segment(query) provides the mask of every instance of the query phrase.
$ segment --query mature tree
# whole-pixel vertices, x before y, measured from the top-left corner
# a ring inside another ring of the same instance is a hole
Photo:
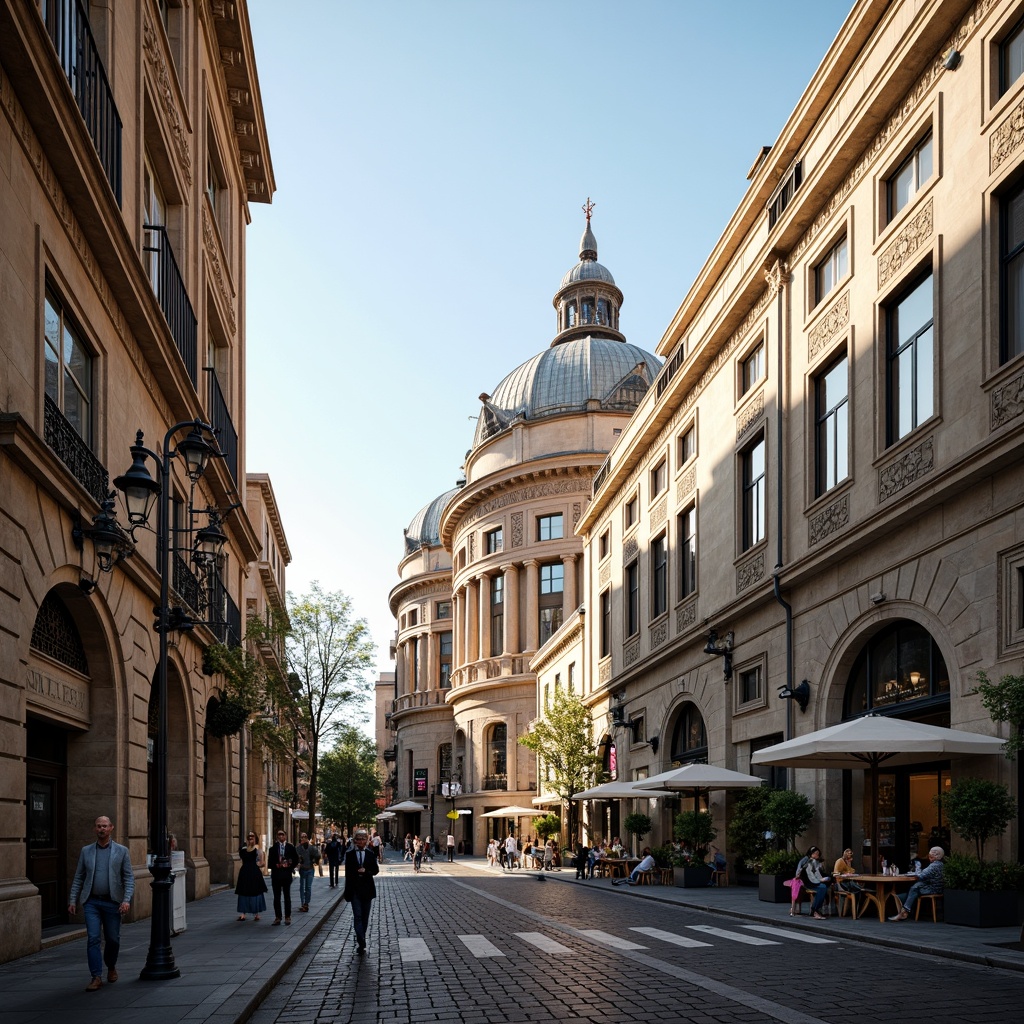
[[[1015,803],[1006,786],[990,780],[968,777],[964,777],[955,782],[946,792],[933,798],[952,830],[964,839],[975,842],[978,861],[984,861],[984,848],[988,839],[1002,834],[1016,814]]]
[[[357,825],[373,822],[376,811],[376,801],[382,790],[382,782],[378,766],[376,743],[353,726],[344,725],[339,728],[335,746],[322,757],[319,768],[319,784],[323,818],[343,825],[350,836]]]
[[[311,835],[315,826],[321,747],[342,724],[340,716],[345,713],[347,723],[367,720],[365,705],[374,685],[366,675],[372,666],[375,650],[365,619],[353,620],[351,600],[340,592],[325,592],[315,580],[308,594],[297,598],[289,591],[288,606],[291,627],[287,639],[287,652],[293,693],[299,709],[299,731],[304,743],[309,768],[308,809]]]
[[[594,784],[602,768],[601,758],[594,748],[591,736],[591,712],[576,695],[557,688],[551,704],[528,732],[519,737],[519,742],[537,754],[539,772],[544,772],[552,790],[568,805],[568,823],[566,845],[573,844],[578,836],[578,803],[569,799],[573,794],[580,792]]]

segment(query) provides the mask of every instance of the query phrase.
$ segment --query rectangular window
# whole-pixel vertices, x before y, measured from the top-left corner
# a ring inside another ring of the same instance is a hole
[[[1006,93],[1024,72],[1024,19],[1016,24],[1002,42],[999,48],[999,92],[1000,96]]]
[[[610,530],[607,529],[600,535],[598,545],[599,555],[599,559],[602,560],[607,557],[610,552]]]
[[[1005,363],[1024,353],[1024,187],[1020,187],[1003,201],[1001,210],[1000,274],[1001,278],[1001,309],[1000,364]]]
[[[635,524],[638,520],[638,499],[635,494],[624,506],[624,525],[627,530]]]
[[[493,554],[503,551],[503,532],[501,527],[488,531],[485,536],[485,549],[487,554]]]
[[[802,162],[796,162],[789,174],[772,196],[768,203],[769,229],[773,227],[789,204],[802,183]]]
[[[633,561],[625,570],[625,591],[626,595],[625,616],[626,637],[634,635],[639,629],[639,582],[640,574],[638,561]]]
[[[414,609],[409,612],[409,624],[411,627],[418,625],[418,609]]]
[[[766,470],[765,441],[763,435],[753,446],[742,454],[743,517],[742,526],[742,549],[748,550],[766,537]]]
[[[545,541],[563,538],[563,517],[561,513],[556,514],[538,517],[537,521],[538,527],[537,537],[538,541]]]
[[[761,683],[761,667],[758,666],[739,673],[739,703],[743,704],[760,700],[762,696]]]
[[[652,541],[651,549],[652,595],[652,605],[651,614],[653,618],[663,614],[667,609],[668,558],[666,534],[662,535]]]
[[[608,656],[611,651],[611,592],[607,590],[600,594],[599,650],[599,657],[603,658]]]
[[[570,663],[567,672],[567,685],[569,694],[574,693],[575,687],[575,670],[576,666],[575,663]]]
[[[890,222],[907,205],[933,173],[933,135],[929,131],[910,155],[888,180],[886,184],[888,218]]]
[[[829,252],[815,269],[815,302],[819,303],[835,288],[837,284],[846,274],[848,270],[848,261],[847,240],[845,235]]]
[[[504,576],[496,576],[491,578],[491,617],[490,657],[498,657],[503,653],[504,645],[503,624]]]
[[[439,668],[439,685],[443,688],[451,687],[451,678],[453,643],[453,635],[451,631],[440,633],[439,638],[440,663]]]
[[[886,309],[888,369],[888,443],[892,444],[910,433],[934,413],[933,377],[933,296],[932,277],[930,273]]]
[[[815,379],[816,445],[815,492],[819,497],[848,476],[848,449],[849,439],[848,416],[848,361],[845,353]]]
[[[451,601],[439,601],[435,603],[435,619],[447,619],[451,618]]]
[[[764,375],[765,346],[762,340],[741,363],[741,395],[746,394]]]
[[[696,506],[692,505],[678,516],[678,528],[680,563],[680,598],[685,598],[692,594],[696,591],[696,569],[697,537]]]
[[[540,596],[563,593],[564,575],[564,565],[558,562],[540,566]]]
[[[695,426],[691,425],[686,431],[677,438],[677,460],[679,469],[692,459],[696,454],[696,433]]]
[[[658,464],[651,472],[650,479],[650,495],[652,499],[664,491],[667,486],[667,479],[668,475],[667,460],[663,459]]]
[[[93,359],[84,344],[77,326],[70,321],[63,303],[51,288],[47,286],[44,305],[45,392],[85,443],[91,449],[93,433],[92,393],[93,387]]]
[[[539,583],[540,595],[539,599],[540,607],[539,612],[540,642],[542,646],[560,627],[563,621],[562,596],[564,585],[564,566],[561,562],[541,565]]]

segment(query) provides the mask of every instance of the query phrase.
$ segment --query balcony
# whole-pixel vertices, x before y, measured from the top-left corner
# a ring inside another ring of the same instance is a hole
[[[209,613],[208,620],[215,635],[221,643],[229,647],[240,647],[242,640],[242,618],[241,611],[230,596],[219,574],[214,574],[209,584]]]
[[[208,406],[210,417],[210,423],[214,428],[219,446],[225,457],[225,462],[236,485],[238,481],[237,462],[238,436],[233,424],[215,369],[209,367],[204,369],[208,376]]]
[[[180,272],[165,227],[145,224],[146,237],[144,250],[150,254],[149,267],[150,279],[178,351],[184,363],[193,385],[197,389],[197,320]]]
[[[117,203],[121,205],[122,181],[121,142],[122,124],[91,30],[87,15],[80,0],[42,0],[42,14],[47,32],[54,46],[62,69],[68,81]]]
[[[398,713],[412,709],[445,705],[445,697],[447,690],[432,689],[405,694],[395,699],[392,705],[392,714]]]
[[[64,416],[49,395],[44,395],[44,440],[75,478],[101,506],[108,494],[109,479],[107,470],[96,457],[78,432]]]
[[[202,582],[185,559],[175,552],[172,556],[172,587],[178,598],[197,616],[203,611],[203,587]]]

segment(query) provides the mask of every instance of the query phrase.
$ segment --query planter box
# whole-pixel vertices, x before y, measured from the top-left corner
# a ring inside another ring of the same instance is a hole
[[[790,903],[792,898],[791,888],[786,883],[792,878],[791,874],[763,874],[758,875],[759,900],[771,903]]]
[[[943,906],[944,919],[946,923],[980,928],[1013,926],[1019,923],[1019,895],[1014,891],[986,892],[947,889],[944,893]]]
[[[711,883],[712,873],[710,868],[700,865],[688,867],[673,867],[675,887],[706,887]]]

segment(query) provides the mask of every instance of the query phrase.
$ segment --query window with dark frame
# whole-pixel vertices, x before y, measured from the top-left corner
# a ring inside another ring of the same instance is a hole
[[[537,522],[538,529],[537,534],[538,541],[546,541],[563,538],[563,517],[561,513],[557,513],[538,517]]]
[[[639,583],[640,573],[638,560],[634,560],[625,569],[625,591],[626,595],[625,614],[625,622],[626,636],[630,637],[639,631]]]
[[[752,446],[742,453],[741,459],[742,471],[742,550],[748,550],[766,537],[766,446],[763,434]]]
[[[696,575],[697,533],[696,506],[692,504],[678,516],[678,528],[680,567],[680,599],[686,598],[695,592],[697,580]]]
[[[624,525],[627,530],[638,522],[638,498],[635,494],[624,506]]]
[[[773,228],[789,204],[802,183],[802,162],[798,161],[770,199],[767,206],[769,218],[769,229]]]
[[[847,239],[845,234],[830,250],[823,259],[815,268],[815,286],[814,291],[815,303],[819,303],[836,287],[838,283],[848,273],[848,252]]]
[[[925,183],[931,178],[933,171],[933,136],[930,130],[914,148],[908,157],[896,170],[886,182],[886,189],[888,221],[892,220],[904,209]]]
[[[668,573],[667,535],[663,534],[653,540],[651,546],[652,607],[651,613],[653,619],[667,611]]]
[[[435,605],[435,619],[448,619],[452,617],[451,606],[451,601],[438,601]]]
[[[679,469],[692,459],[696,454],[696,433],[695,426],[691,425],[678,437],[677,444],[677,460]]]
[[[667,459],[662,459],[654,468],[651,472],[650,477],[650,494],[652,500],[664,491],[667,487],[668,471]]]
[[[845,353],[834,361],[815,378],[816,451],[815,456],[815,494],[819,497],[848,476],[849,441],[849,429],[848,360]]]
[[[451,684],[451,679],[453,644],[453,634],[450,630],[439,634],[439,684],[441,688],[449,688]]]
[[[739,701],[740,705],[762,700],[762,690],[761,686],[762,676],[761,666],[755,666],[739,673]]]
[[[600,594],[599,603],[600,607],[599,630],[599,657],[604,658],[610,655],[611,651],[611,590],[605,590]]]
[[[1002,365],[1024,353],[1024,185],[1020,185],[1001,203],[1000,278],[1001,285],[1000,292],[1001,321],[999,358]]]
[[[601,533],[598,543],[599,559],[602,560],[607,557],[610,552],[610,529],[607,529]]]
[[[92,448],[93,432],[93,358],[86,346],[81,333],[68,314],[66,306],[49,283],[45,290],[44,319],[45,392],[88,448]]]
[[[539,570],[539,643],[541,647],[562,626],[563,616],[564,566],[561,562],[540,565]]]
[[[934,411],[934,392],[933,287],[932,274],[928,273],[886,308],[888,417],[887,428],[888,444],[894,444],[932,416]]]
[[[741,364],[741,396],[749,391],[761,380],[764,375],[765,346],[762,340],[755,347],[743,360]]]
[[[1024,19],[1020,19],[999,45],[999,95],[1003,96],[1024,73]]]
[[[503,549],[503,531],[500,526],[487,532],[485,536],[485,550],[487,554],[500,553]]]
[[[504,642],[503,625],[504,576],[491,577],[490,606],[490,657],[499,657],[503,652]]]

